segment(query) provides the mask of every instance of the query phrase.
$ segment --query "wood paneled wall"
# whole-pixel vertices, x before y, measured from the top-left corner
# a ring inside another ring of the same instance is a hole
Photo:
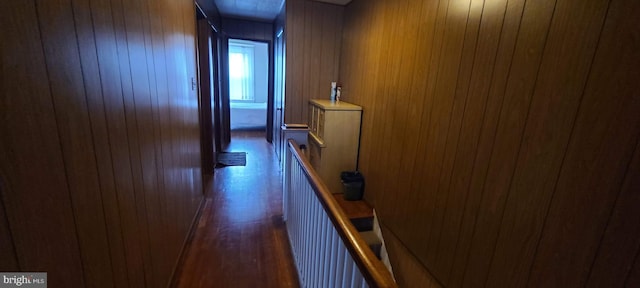
[[[631,0],[553,0],[533,1],[433,0],[371,1],[355,0],[346,7],[340,66],[344,100],[364,106],[359,166],[367,180],[365,198],[376,207],[386,231],[420,261],[427,272],[443,286],[492,287],[616,287],[637,285],[640,274],[639,184],[640,174],[640,51],[639,2]],[[294,47],[287,57],[288,63],[315,49],[295,40],[286,47]],[[294,11],[288,19],[288,36],[303,34],[290,25],[304,14],[295,0],[286,7]],[[288,93],[304,93],[302,88],[314,85],[303,72],[286,74],[303,74],[300,83],[287,82]],[[304,116],[302,110],[288,113],[292,120]]]
[[[285,76],[286,80],[285,95],[285,123],[307,123],[308,99],[329,98],[331,82],[338,80],[338,72],[344,7],[330,4],[307,0],[287,0],[286,5],[286,22],[285,26],[286,40],[286,61]]]
[[[231,18],[222,18],[222,29],[226,34],[227,37],[231,38],[251,40],[262,41],[273,41],[273,24],[268,22],[263,22]]]
[[[111,0],[75,0],[29,1],[2,1],[0,5],[0,38],[2,42],[2,78],[0,140],[0,215],[4,216],[0,222],[0,267],[2,271],[47,271],[50,287],[163,287],[169,279],[202,198],[197,91],[192,88],[191,79],[196,77],[195,54],[195,11],[193,1]]]

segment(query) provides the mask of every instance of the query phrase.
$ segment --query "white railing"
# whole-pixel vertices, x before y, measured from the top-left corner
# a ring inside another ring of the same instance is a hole
[[[387,270],[371,251],[333,198],[324,184],[302,154],[293,140],[289,140],[287,152],[285,157],[284,202],[284,216],[295,262],[302,287],[392,287],[396,286]]]

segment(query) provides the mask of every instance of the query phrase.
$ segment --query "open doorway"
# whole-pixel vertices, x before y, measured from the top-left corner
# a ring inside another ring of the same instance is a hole
[[[230,122],[230,126],[231,130],[259,131],[265,131],[267,124],[267,105],[269,93],[269,52],[268,43],[254,41],[235,39],[229,39],[228,43],[229,75]]]

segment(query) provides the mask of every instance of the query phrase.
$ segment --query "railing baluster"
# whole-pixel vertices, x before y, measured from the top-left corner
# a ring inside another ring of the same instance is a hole
[[[331,250],[329,254],[330,258],[334,260],[334,261],[329,261],[330,263],[329,275],[328,280],[327,287],[332,287],[332,286],[335,282],[336,267],[336,263],[335,259],[339,258],[338,257],[338,243],[339,239],[336,239],[338,236],[336,231],[332,227],[331,232]]]
[[[314,201],[315,210],[313,215],[315,216],[313,228],[313,238],[310,242],[313,246],[313,252],[312,273],[314,288],[316,284],[317,285],[319,277],[318,269],[319,249],[318,245],[321,236],[321,232],[319,228],[321,224],[322,219],[320,214],[322,209],[321,205],[319,203]]]
[[[366,246],[351,223],[346,217],[315,172],[291,139],[286,153],[283,189],[283,217],[286,223],[287,231],[299,277],[302,287],[396,287],[395,283],[386,269]]]
[[[340,287],[350,287],[352,278],[353,267],[355,264],[351,258],[352,257],[345,257],[344,262],[344,266],[343,271],[344,269],[342,283]]]
[[[321,287],[327,287],[326,281],[328,277],[329,273],[328,264],[331,261],[328,257],[330,250],[329,246],[331,242],[331,238],[330,231],[333,229],[330,223],[330,219],[323,213],[324,224],[323,225],[323,239],[320,244],[322,248],[321,259],[322,259],[321,264],[321,282],[320,280]]]
[[[352,268],[352,276],[351,285],[348,287],[359,287],[363,278],[357,266],[354,262],[354,264]]]
[[[307,218],[305,222],[306,226],[305,241],[304,240],[305,250],[306,259],[305,264],[306,265],[305,270],[306,285],[304,285],[308,287],[309,283],[313,280],[311,277],[311,264],[313,260],[312,257],[312,248],[311,241],[313,241],[313,224],[313,220],[311,216],[315,215],[314,214],[314,206],[308,193],[307,189],[304,189],[305,202],[307,202],[307,206],[308,210],[304,212]]]
[[[338,256],[335,262],[336,264],[336,279],[334,283],[333,287],[341,287],[344,275],[344,271],[345,259],[347,253],[348,253],[342,242],[340,242],[338,246]]]

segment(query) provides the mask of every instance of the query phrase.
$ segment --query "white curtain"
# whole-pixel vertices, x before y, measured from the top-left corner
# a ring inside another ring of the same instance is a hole
[[[254,101],[255,97],[254,96],[254,48],[250,46],[229,42],[229,72],[230,100],[235,101]]]

